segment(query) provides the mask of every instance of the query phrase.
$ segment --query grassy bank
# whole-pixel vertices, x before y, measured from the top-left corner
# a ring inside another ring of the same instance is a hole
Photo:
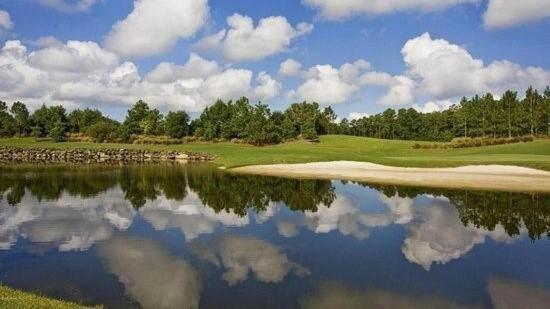
[[[33,294],[12,289],[4,286],[0,286],[0,308],[18,308],[22,309],[47,308],[73,309],[80,308],[102,308],[100,307],[88,307],[69,302],[51,299]]]
[[[195,143],[179,145],[137,145],[115,144],[37,142],[32,138],[15,139],[0,139],[0,146],[36,147],[57,148],[116,148],[145,149],[207,152],[217,156],[216,163],[229,167],[262,164],[287,163],[300,163],[320,161],[347,160],[369,162],[387,165],[408,167],[447,167],[474,164],[496,164],[515,165],[550,170],[550,140],[537,140],[533,142],[471,148],[459,149],[412,149],[416,142],[410,141],[397,141],[345,136],[322,136],[319,143],[311,144],[304,141],[300,141],[265,147],[256,147],[247,145],[227,143]]]

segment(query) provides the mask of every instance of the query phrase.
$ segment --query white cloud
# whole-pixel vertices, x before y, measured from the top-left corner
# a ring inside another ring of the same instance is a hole
[[[221,72],[221,68],[216,61],[210,61],[205,59],[194,53],[191,53],[189,59],[185,65],[181,66],[176,64],[164,62],[160,63],[154,70],[147,74],[145,78],[147,81],[159,83],[173,82],[179,79],[183,79],[204,78]]]
[[[211,36],[205,38],[194,46],[199,49],[219,49],[228,60],[235,61],[257,61],[273,55],[287,50],[294,39],[300,36],[310,33],[313,29],[313,25],[305,23],[298,24],[295,28],[282,16],[273,16],[260,19],[256,27],[251,17],[235,14],[227,18],[227,22],[229,30],[223,30]]]
[[[488,65],[484,65],[483,61],[475,58],[463,47],[450,43],[443,39],[432,39],[428,32],[420,36],[407,41],[402,50],[403,57],[408,69],[407,77],[418,83],[418,91],[436,100],[440,100],[486,92],[501,93],[508,89],[515,89],[521,92],[531,85],[536,88],[544,88],[550,79],[550,73],[538,67],[531,67],[523,68],[519,65],[506,60],[493,62]]]
[[[321,104],[337,104],[347,102],[360,88],[359,74],[370,67],[369,63],[363,60],[359,60],[353,63],[346,63],[339,68],[335,68],[330,65],[318,65],[311,68],[303,75],[304,81],[295,92],[295,96],[300,100],[315,101]]]
[[[254,100],[267,100],[278,95],[282,85],[265,73],[259,73],[255,80],[253,71],[234,68],[222,69],[218,63],[204,59],[195,54],[191,54],[188,61],[182,65],[162,63],[143,78],[133,62],[121,62],[117,55],[102,48],[93,42],[70,41],[65,44],[58,42],[30,53],[20,41],[7,41],[0,53],[0,95],[4,100],[11,101],[19,100],[28,104],[31,109],[40,105],[44,102],[62,104],[68,108],[89,104],[118,104],[129,105],[141,98],[154,107],[199,111],[219,98],[226,100],[246,96]]]
[[[265,72],[260,72],[256,79],[258,86],[255,87],[254,92],[254,98],[263,98],[266,100],[276,97],[280,92],[282,88],[281,83],[275,80],[269,75]]]
[[[414,104],[413,107],[415,109],[419,112],[422,113],[426,113],[439,112],[447,109],[452,105],[457,103],[456,101],[450,100],[441,100],[439,101],[430,101],[426,102],[423,106],[421,106]]]
[[[257,280],[267,283],[279,283],[291,272],[299,276],[309,275],[309,271],[303,267],[289,260],[286,254],[278,247],[260,239],[250,237],[227,235],[222,236],[213,243],[205,244],[196,244],[192,251],[200,258],[208,261],[219,267],[223,266],[226,270],[222,277],[230,285],[234,285],[247,279],[250,272],[254,274]]]
[[[68,73],[91,72],[102,72],[118,66],[119,60],[117,55],[103,49],[95,42],[68,41],[65,45],[58,45],[41,49],[29,55],[29,64],[39,69],[50,72]]]
[[[363,118],[371,116],[367,113],[357,112],[350,112],[348,115],[347,119],[351,121],[352,120],[358,120]]]
[[[280,64],[280,69],[279,67],[278,75],[285,77],[286,76],[295,76],[299,75],[301,71],[302,65],[301,63],[291,58],[289,58]]]
[[[99,0],[78,0],[74,1],[66,0],[37,0],[41,5],[55,9],[64,12],[81,12],[89,10],[92,6],[99,2]]]
[[[489,29],[506,28],[522,24],[541,20],[550,17],[550,1],[546,0],[532,0],[528,1],[520,0],[490,0],[486,11],[483,17],[485,27]]]
[[[8,12],[3,10],[0,10],[0,30],[10,30],[12,29],[14,25]]]
[[[116,23],[107,37],[105,42],[107,47],[122,56],[130,58],[137,58],[154,55],[165,51],[173,47],[179,39],[191,37],[206,24],[209,14],[208,0],[135,0],[133,11],[123,20]]]
[[[322,17],[331,20],[341,20],[356,15],[378,15],[387,14],[399,11],[405,11],[410,10],[427,12],[441,10],[457,5],[467,3],[476,3],[481,0],[302,0],[303,3],[317,10]]]
[[[136,301],[144,308],[198,308],[199,304],[201,287],[199,273],[187,262],[182,258],[173,257],[165,248],[148,239],[129,237],[117,237],[99,245],[98,254],[103,260],[108,270],[117,276],[125,288],[126,294]]]

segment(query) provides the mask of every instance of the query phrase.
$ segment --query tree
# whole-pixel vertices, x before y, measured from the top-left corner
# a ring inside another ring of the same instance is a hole
[[[4,137],[13,136],[15,132],[15,121],[13,117],[7,112],[7,106],[5,102],[1,101],[0,102],[0,136],[6,136]]]
[[[246,126],[246,134],[247,136],[246,141],[251,144],[260,146],[262,145],[274,143],[279,143],[281,139],[280,129],[275,126],[271,118],[270,111],[267,105],[259,103],[252,109],[249,121]]]
[[[66,132],[67,130],[66,125],[67,124],[58,119],[51,127],[49,130],[48,136],[55,142],[61,142],[66,140]]]
[[[546,117],[545,116],[546,119],[542,121],[546,121],[547,135],[548,136],[550,136],[550,88],[548,85],[545,89],[544,94],[544,104],[543,104]]]
[[[77,109],[70,113],[67,118],[68,120],[69,131],[74,133],[85,132],[89,126],[97,123],[105,118],[100,111],[96,109],[94,110],[87,108],[83,110]]]
[[[173,138],[181,138],[189,134],[189,121],[190,117],[186,112],[182,111],[176,112],[169,112],[166,117],[164,123],[164,127],[165,133],[169,136]]]
[[[157,108],[148,112],[144,119],[141,121],[140,125],[142,133],[148,135],[159,135],[163,134],[163,116]]]
[[[60,137],[66,133],[67,127],[67,120],[65,108],[62,106],[53,106],[47,107],[46,105],[42,105],[42,107],[36,110],[31,117],[31,121],[33,125],[33,135],[39,137],[50,136],[51,138],[50,131],[55,130],[54,134],[56,137]]]
[[[116,133],[118,130],[119,124],[116,122],[109,119],[103,119],[91,125],[86,127],[86,131],[84,133],[90,137],[94,139],[95,142],[101,143],[107,141],[114,141],[117,134]]]
[[[285,112],[285,116],[289,118],[295,127],[298,133],[298,135],[304,137],[305,132],[305,125],[309,126],[308,130],[307,135],[311,135],[311,130],[315,131],[317,127],[316,122],[318,121],[319,107],[318,103],[309,103],[305,102],[299,103],[295,103],[290,106]],[[316,131],[314,134],[317,135]],[[310,127],[313,126],[313,128]]]
[[[506,109],[506,114],[508,133],[508,137],[511,138],[512,136],[512,119],[514,112],[515,109],[518,103],[517,98],[517,92],[514,92],[509,90],[504,93],[504,94],[501,100]]]
[[[128,109],[127,115],[123,123],[123,127],[121,133],[123,139],[128,140],[132,134],[143,134],[143,127],[142,123],[148,115],[150,111],[149,107],[147,103],[141,100],[137,101],[129,111]]]
[[[27,108],[24,103],[17,101],[12,104],[10,111],[13,116],[15,123],[15,133],[21,136],[25,136],[29,134],[30,130],[30,124],[29,113]]]

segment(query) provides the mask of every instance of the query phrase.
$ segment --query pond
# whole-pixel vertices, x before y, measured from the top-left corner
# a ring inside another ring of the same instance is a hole
[[[0,168],[0,283],[14,288],[91,305],[101,304],[109,308],[384,308],[406,307],[411,308],[542,308],[550,305],[550,195],[539,194],[415,188],[323,180],[299,180],[254,176],[233,175],[209,165],[146,165],[117,167],[85,166],[5,166]]]

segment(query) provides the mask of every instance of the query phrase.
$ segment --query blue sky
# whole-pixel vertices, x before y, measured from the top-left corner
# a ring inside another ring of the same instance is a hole
[[[166,12],[177,14],[173,23],[157,25],[148,38],[147,25],[139,25],[141,18],[128,24],[127,31],[114,32],[114,25],[119,21],[125,21],[138,5],[132,0],[73,1],[65,0],[2,0],[0,9],[9,15],[10,24],[0,22],[2,45],[15,41],[26,48],[25,54],[17,59],[9,58],[4,48],[4,61],[0,55],[0,75],[7,78],[23,76],[24,81],[43,78],[50,82],[33,93],[37,86],[17,89],[0,84],[0,95],[8,102],[21,99],[35,106],[41,103],[65,105],[69,109],[86,106],[99,107],[120,120],[130,103],[143,96],[161,110],[182,109],[197,113],[217,94],[227,99],[238,95],[225,87],[239,89],[254,100],[266,101],[275,109],[284,108],[293,101],[314,100],[333,107],[341,117],[349,117],[351,113],[375,113],[387,108],[413,107],[426,111],[444,108],[464,95],[488,91],[498,92],[511,87],[522,92],[530,84],[540,89],[550,83],[550,1],[542,0],[533,1],[509,0],[504,7],[498,3],[503,0],[443,0],[449,4],[439,8],[434,0],[414,0],[417,4],[411,7],[403,6],[407,1],[389,0],[381,10],[372,9],[384,1],[377,0],[350,0],[352,8],[340,7],[337,0],[288,0],[270,1],[244,0],[179,0],[140,0],[135,2],[153,2],[143,16],[143,23],[167,19]],[[224,29],[231,29],[226,20],[234,14],[252,18],[254,31],[260,20],[274,16],[285,18],[293,33],[289,33],[285,23],[280,21],[261,32],[277,31],[277,25],[287,30],[280,42],[262,54],[254,55],[254,50],[269,45],[271,41],[230,40],[228,35],[213,46],[198,48],[197,42]],[[216,61],[217,69],[195,76],[189,73],[164,78],[152,85],[146,76],[162,62],[171,63],[175,71],[186,63],[192,52],[205,61]],[[191,29],[185,34],[176,34],[169,45],[141,55],[140,46],[120,46],[143,33],[153,46],[159,34],[185,28]],[[133,64],[137,72],[123,83],[107,81],[125,63]],[[206,16],[191,25],[176,21],[193,17],[195,6],[180,3],[205,1]],[[278,74],[281,63],[290,57],[301,64],[301,70],[285,75]],[[95,42],[98,46],[72,47],[67,45],[67,41]],[[32,52],[44,51],[43,56],[53,57],[52,62],[60,61],[59,65],[50,65]],[[348,62],[357,73],[347,76],[340,66]],[[77,61],[93,61],[89,71],[80,68]],[[193,89],[174,90],[174,85],[189,85],[193,79]],[[251,50],[246,56],[230,49],[239,48]],[[490,21],[484,16],[494,11],[498,18]],[[310,26],[306,32],[298,29],[300,22]],[[154,15],[157,5],[170,7]],[[353,64],[360,59],[366,60],[371,66]],[[414,39],[407,52],[401,52],[406,43]],[[270,79],[258,80],[259,72],[264,72]],[[87,57],[92,53],[100,53],[91,60],[77,57]],[[75,7],[78,2],[89,2],[89,6]],[[341,16],[331,16],[337,9],[341,9]],[[68,67],[67,54],[75,68]],[[429,38],[419,39],[424,33],[429,33]],[[139,27],[141,33],[128,33]],[[531,8],[519,10],[514,5]],[[225,77],[236,84],[225,83]],[[81,49],[93,48],[89,53]],[[229,73],[240,73],[239,78]]]

